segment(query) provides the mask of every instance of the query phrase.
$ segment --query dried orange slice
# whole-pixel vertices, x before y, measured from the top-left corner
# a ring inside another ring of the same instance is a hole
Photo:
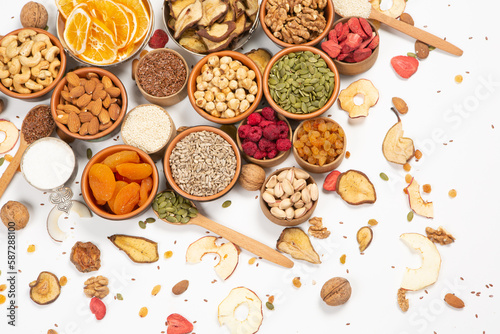
[[[139,42],[144,36],[148,30],[150,19],[149,15],[142,1],[143,0],[114,0],[115,2],[126,6],[135,13],[136,18],[137,22],[137,29],[134,40],[133,38],[134,43]]]
[[[124,10],[129,20],[130,25],[129,36],[126,47],[134,43],[135,36],[137,31],[137,20],[135,15],[133,11],[126,6],[121,4],[117,4]]]
[[[91,15],[104,23],[109,30],[113,32],[116,44],[116,48],[120,48],[125,47],[129,39],[130,25],[129,18],[123,9],[115,2],[108,0],[92,0],[87,2],[89,6]]]
[[[73,9],[79,4],[83,3],[86,0],[56,0],[56,5],[59,11],[64,18],[67,19],[70,15]]]
[[[80,5],[72,11],[67,20],[64,32],[64,38],[66,43],[71,50],[77,55],[81,54],[86,51],[89,30],[92,20],[88,13],[84,9],[84,5]]]
[[[84,53],[80,55],[81,58],[93,64],[102,65],[113,63],[117,57],[117,50],[113,34],[102,22],[94,18],[90,28],[87,44],[87,47]]]
[[[117,55],[118,62],[125,59],[129,57],[133,52],[135,50],[136,44],[128,44],[128,46],[118,50]]]

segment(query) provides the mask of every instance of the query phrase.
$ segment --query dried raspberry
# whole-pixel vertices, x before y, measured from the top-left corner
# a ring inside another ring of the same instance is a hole
[[[260,128],[263,129],[268,126],[272,124],[274,124],[277,122],[268,120],[264,120],[260,122],[259,125]]]
[[[341,47],[339,45],[334,39],[323,42],[321,45],[322,50],[326,52],[332,59],[334,59],[339,55],[341,51]]]
[[[276,143],[272,141],[265,138],[261,138],[258,144],[259,150],[266,152],[268,152],[272,150],[277,148],[276,145]]]
[[[245,154],[246,154],[253,157],[258,150],[258,147],[256,143],[251,141],[246,141],[242,144],[242,148]]]
[[[248,139],[254,142],[258,142],[261,139],[262,135],[262,130],[260,127],[256,126],[251,126],[251,128],[248,134],[247,139]]]
[[[252,125],[252,126],[259,125],[259,123],[263,120],[261,115],[258,113],[251,113],[247,118],[247,124]]]
[[[271,124],[267,126],[262,130],[263,135],[265,138],[270,140],[273,141],[279,138],[279,134],[280,132],[278,126],[275,124]]]
[[[408,56],[396,56],[391,59],[391,64],[394,69],[398,75],[399,75],[403,78],[407,79],[409,78],[417,71],[419,64],[418,60],[412,57]]]
[[[249,133],[250,133],[252,126],[250,125],[241,125],[238,129],[238,136],[242,139],[243,139],[247,138]]]
[[[270,107],[266,107],[262,109],[261,114],[263,118],[269,121],[273,121],[276,119],[275,116],[275,111]]]
[[[157,29],[152,36],[148,43],[149,47],[153,49],[162,48],[166,45],[169,39],[167,34],[164,30],[160,29]]]
[[[254,157],[256,159],[262,159],[266,158],[267,155],[266,152],[259,150],[254,154],[253,158]]]
[[[274,149],[268,152],[267,153],[267,158],[271,159],[277,156],[279,152],[278,151],[277,149]]]
[[[291,147],[291,143],[289,139],[287,138],[285,139],[278,139],[276,142],[276,146],[279,151],[288,151]]]
[[[279,130],[279,134],[278,138],[284,139],[289,137],[289,128],[286,122],[284,121],[278,121],[277,124]]]

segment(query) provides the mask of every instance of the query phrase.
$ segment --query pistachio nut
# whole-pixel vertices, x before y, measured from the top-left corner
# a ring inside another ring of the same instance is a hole
[[[311,196],[309,191],[308,188],[303,188],[301,192],[302,199],[304,202],[306,204],[311,202]]]
[[[271,204],[273,204],[277,201],[276,200],[273,194],[271,194],[267,191],[262,194],[262,198],[266,203]]]
[[[292,207],[290,207],[285,210],[286,218],[288,220],[290,220],[294,218],[295,214],[295,209]]]
[[[279,207],[280,209],[285,210],[291,207],[293,203],[292,202],[289,197],[285,199],[281,200]]]
[[[276,185],[278,181],[277,177],[278,176],[274,175],[273,176],[272,175],[266,184],[266,188],[274,188]]]
[[[270,211],[273,216],[280,219],[284,219],[286,218],[286,214],[285,211],[280,209],[276,207],[272,207]]]
[[[281,182],[278,182],[274,188],[274,196],[279,198],[283,196],[284,194],[284,190]]]
[[[294,193],[290,198],[292,202],[293,203],[295,204],[297,202],[301,199],[301,193],[297,191],[297,192]]]
[[[294,204],[294,207],[297,209],[301,208],[305,206],[305,204],[303,200],[300,200],[298,201]]]
[[[296,209],[294,214],[294,218],[297,219],[303,216],[304,216],[307,211],[308,210],[304,207],[302,208]]]
[[[319,191],[317,185],[318,184],[312,183],[306,186],[309,191],[311,198],[312,201],[317,201],[319,197]]]
[[[296,179],[300,179],[307,180],[310,176],[307,172],[301,169],[295,169],[295,177]]]
[[[288,197],[294,194],[294,188],[292,184],[288,179],[285,179],[281,182],[282,188],[284,192]]]
[[[288,170],[284,170],[278,174],[277,179],[280,182],[284,180],[285,179],[288,172]]]
[[[302,179],[295,179],[293,183],[293,187],[295,191],[300,191],[304,189],[307,185],[307,184],[306,180]]]

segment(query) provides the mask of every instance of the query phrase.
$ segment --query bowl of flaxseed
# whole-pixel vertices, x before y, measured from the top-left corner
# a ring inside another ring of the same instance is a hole
[[[171,106],[183,100],[187,94],[187,84],[189,73],[189,68],[184,58],[176,51],[165,48],[150,51],[140,59],[135,72],[135,80],[138,87],[143,96],[151,103],[163,106]]]
[[[225,132],[217,128],[209,126],[196,126],[187,129],[178,134],[167,147],[163,163],[166,180],[172,188],[183,197],[196,201],[208,201],[216,199],[228,193],[236,183],[241,170],[241,156],[234,140]]]

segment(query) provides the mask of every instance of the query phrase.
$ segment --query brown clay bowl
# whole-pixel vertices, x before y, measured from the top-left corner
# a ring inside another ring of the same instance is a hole
[[[57,121],[57,106],[61,100],[61,92],[67,83],[66,77],[62,78],[55,88],[51,98],[51,113],[58,128],[68,136],[77,139],[89,141],[99,140],[103,140],[105,139],[118,128],[124,117],[127,110],[128,100],[127,93],[125,87],[117,76],[110,72],[104,69],[96,67],[84,67],[72,71],[81,78],[85,78],[88,73],[92,72],[97,74],[102,78],[104,75],[109,77],[116,87],[120,88],[122,104],[119,117],[114,122],[112,126],[94,135],[87,135],[83,136],[78,133],[70,132],[67,126]]]
[[[53,45],[57,46],[60,50],[58,57],[60,61],[60,65],[58,74],[56,78],[54,78],[52,83],[42,90],[29,94],[21,94],[10,90],[0,83],[0,91],[5,94],[11,97],[19,99],[32,99],[37,98],[43,96],[52,90],[58,83],[62,79],[65,74],[66,67],[67,61],[66,55],[63,47],[59,40],[53,35],[46,31],[42,29],[34,28],[28,28],[35,31],[38,32],[36,33],[47,35],[50,39]],[[0,44],[4,38],[10,35],[17,35],[20,31],[26,29],[24,28],[13,31],[4,36],[0,40]]]
[[[173,190],[185,198],[196,201],[210,201],[219,198],[229,192],[236,183],[240,174],[242,162],[241,161],[241,155],[235,142],[227,133],[217,128],[210,126],[195,126],[186,129],[177,135],[168,146],[165,154],[163,163],[165,175],[168,183]],[[192,195],[181,189],[174,179],[170,165],[170,156],[177,143],[188,135],[199,131],[209,131],[219,135],[230,144],[234,152],[236,160],[236,170],[233,178],[226,188],[215,194],[208,196],[200,196]]]
[[[286,160],[290,154],[290,150],[283,152],[279,152],[277,156],[271,159],[267,158],[261,159],[257,159],[250,156],[245,153],[242,147],[242,141],[237,133],[236,136],[236,140],[237,144],[242,156],[247,162],[251,163],[256,164],[264,168],[273,167],[280,164]],[[290,125],[287,119],[283,115],[276,113],[278,120],[282,120],[286,122],[288,126],[289,130],[289,138],[292,142],[292,130]],[[238,126],[238,128],[243,125],[247,124],[247,119],[245,118]],[[254,112],[260,113],[261,109]]]
[[[104,149],[95,154],[88,162],[82,173],[81,184],[81,191],[85,202],[92,211],[103,218],[113,220],[125,220],[135,216],[150,208],[150,206],[158,190],[159,180],[159,175],[155,163],[148,154],[137,148],[127,145],[114,145]],[[129,150],[137,152],[142,162],[150,164],[153,168],[153,172],[151,176],[153,180],[153,186],[146,202],[129,213],[120,215],[115,214],[105,209],[105,206],[101,206],[97,204],[89,184],[89,171],[93,164],[102,162],[105,158],[112,154],[119,152],[125,150]]]
[[[206,56],[197,63],[192,70],[189,76],[188,85],[188,96],[191,103],[196,112],[206,119],[215,123],[222,124],[231,124],[236,123],[242,120],[257,109],[263,94],[263,80],[260,71],[255,63],[247,56],[235,51],[220,51],[218,52],[212,53]],[[196,105],[194,95],[196,91],[196,78],[201,74],[201,70],[211,56],[217,56],[221,57],[225,56],[229,56],[234,60],[239,60],[244,65],[255,72],[256,76],[255,79],[257,83],[258,91],[255,97],[255,100],[246,111],[235,117],[231,118],[223,118],[215,117],[210,114]]]
[[[259,201],[261,210],[268,219],[272,222],[278,225],[285,226],[295,226],[300,224],[308,220],[312,215],[314,211],[317,206],[318,200],[315,201],[310,209],[306,213],[306,214],[299,218],[289,220],[285,219],[280,219],[271,214],[270,208],[267,203],[263,199],[262,195],[266,190],[266,185],[270,179],[274,175],[279,175],[282,171],[290,169],[289,167],[285,168],[279,169],[269,175],[266,179],[261,188]],[[316,183],[311,175],[307,180],[307,184]],[[291,167],[292,168],[296,167]]]
[[[282,50],[273,56],[266,67],[263,77],[263,90],[266,100],[274,110],[288,118],[302,120],[318,117],[329,109],[333,104],[337,98],[340,90],[340,80],[339,73],[332,59],[323,51],[310,46],[293,46]],[[272,66],[280,59],[287,54],[294,52],[299,52],[302,51],[309,51],[316,54],[319,54],[326,63],[329,69],[335,74],[334,81],[335,87],[329,99],[323,107],[313,112],[305,114],[297,114],[289,112],[280,107],[273,99],[268,86],[269,82],[269,77]]]
[[[189,74],[189,67],[185,59],[177,52],[173,50],[165,48],[150,50],[147,54],[140,58],[139,62],[137,66],[137,70],[139,70],[145,61],[150,57],[156,53],[168,52],[173,54],[182,60],[183,63],[186,70],[186,78],[184,83],[180,90],[173,94],[168,96],[160,97],[152,95],[146,92],[140,84],[137,75],[135,75],[135,81],[139,90],[146,100],[151,103],[156,104],[162,106],[170,106],[175,104],[181,101],[185,98],[187,94],[187,90],[186,88],[188,80]]]
[[[333,59],[333,61],[337,67],[340,74],[347,75],[355,75],[363,73],[370,69],[375,63],[378,57],[380,43],[372,52],[372,54],[366,59],[360,62],[356,63],[350,63]],[[351,17],[346,17],[338,20],[333,24],[332,30],[339,23],[344,23],[348,21]],[[378,30],[373,23],[369,20],[367,20],[370,25],[375,33],[379,36]]]
[[[306,46],[313,46],[319,43],[327,36],[333,25],[335,15],[334,6],[332,0],[327,0],[327,5],[324,11],[324,16],[326,20],[326,26],[323,32],[314,39],[308,42],[299,45]],[[286,48],[294,46],[297,46],[297,44],[293,44],[287,43],[281,40],[274,36],[270,29],[266,25],[264,20],[267,12],[266,7],[268,0],[262,0],[259,15],[259,19],[261,23],[262,28],[269,39],[271,39],[275,44],[281,48]]]
[[[344,141],[343,150],[341,154],[333,161],[329,163],[322,166],[310,163],[301,158],[297,150],[293,144],[299,140],[298,135],[299,131],[303,128],[304,123],[311,120],[306,120],[301,122],[294,132],[292,142],[292,149],[294,157],[298,164],[305,170],[312,173],[322,173],[329,172],[335,169],[340,165],[344,158],[346,150],[346,137],[344,132]],[[330,122],[338,125],[338,127],[344,131],[343,129],[338,123],[331,119],[327,117],[319,117],[312,120],[323,120],[326,122]]]

